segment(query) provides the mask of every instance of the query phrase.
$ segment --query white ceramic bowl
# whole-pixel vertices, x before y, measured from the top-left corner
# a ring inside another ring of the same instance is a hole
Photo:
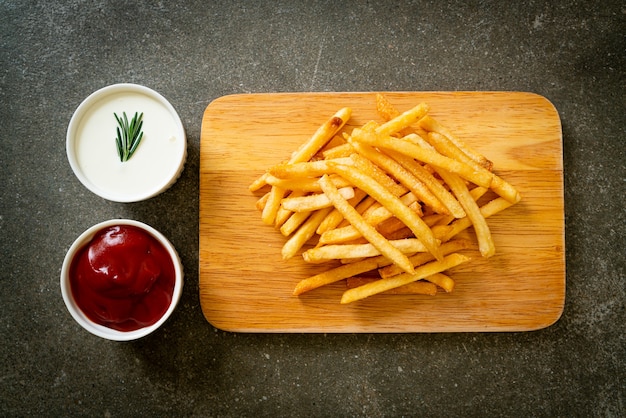
[[[70,314],[84,329],[97,336],[110,340],[119,341],[126,341],[138,339],[151,333],[160,327],[170,316],[176,307],[181,297],[183,286],[183,267],[177,252],[169,240],[154,228],[141,222],[127,219],[112,219],[92,226],[80,235],[69,248],[64,260],[61,271],[60,282],[62,297]],[[77,252],[85,245],[90,242],[96,233],[105,228],[116,225],[131,225],[139,228],[147,232],[151,235],[165,247],[173,262],[175,271],[175,283],[171,302],[167,310],[160,319],[150,326],[131,331],[120,331],[98,324],[87,317],[77,305],[72,292],[70,281],[70,266]]]
[[[133,84],[115,84],[103,88],[91,94],[78,106],[69,123],[66,140],[66,151],[70,166],[81,183],[92,192],[108,200],[119,202],[137,202],[156,196],[169,188],[178,178],[183,170],[187,155],[186,135],[181,120],[172,105],[160,94],[144,86]],[[143,113],[143,129],[144,135],[137,149],[128,161],[120,162],[116,142],[118,124],[114,113],[121,117],[125,112],[130,121],[135,113]]]

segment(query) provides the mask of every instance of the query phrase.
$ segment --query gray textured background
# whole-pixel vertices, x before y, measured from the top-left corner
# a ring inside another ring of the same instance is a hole
[[[0,226],[2,264],[0,294],[0,416],[172,416],[622,416],[626,415],[625,246],[626,5],[619,1],[448,1],[244,2],[70,1],[0,1],[0,165],[1,169]],[[216,331],[201,315],[198,293],[198,166],[201,117],[206,106],[216,97],[233,93],[293,91],[377,91],[382,90],[519,90],[543,94],[555,104],[563,123],[566,210],[567,296],[563,318],[547,329],[530,333],[355,335],[253,335]],[[61,300],[58,278],[65,251],[82,231],[101,220],[124,216],[151,224],[170,238],[181,254],[188,278],[180,306],[161,331],[133,343],[110,343],[86,333],[71,319]],[[121,204],[105,201],[88,192],[73,175],[66,158],[64,144],[66,128],[73,111],[86,96],[105,85],[122,82],[140,83],[158,91],[172,102],[187,129],[189,158],[183,175],[169,192],[143,203]]]

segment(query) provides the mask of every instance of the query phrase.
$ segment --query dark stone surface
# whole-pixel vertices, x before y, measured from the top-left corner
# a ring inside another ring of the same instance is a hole
[[[626,7],[622,1],[478,1],[216,2],[194,1],[170,2],[94,2],[58,1],[0,1],[0,165],[1,169],[0,228],[2,264],[0,286],[0,415],[7,416],[483,416],[626,416],[625,245]],[[529,333],[356,335],[263,335],[233,334],[214,329],[201,315],[198,293],[198,170],[200,128],[203,111],[214,98],[231,93],[293,91],[376,91],[381,90],[519,90],[543,94],[555,104],[563,123],[566,212],[567,287],[565,312],[555,326]],[[58,276],[65,252],[82,231],[101,220],[127,216],[153,225],[171,239],[183,259],[187,281],[180,307],[162,329],[141,341],[125,343],[109,342],[90,335],[71,319],[61,299]],[[183,175],[172,189],[149,201],[133,204],[110,203],[88,192],[74,176],[65,157],[65,131],[73,111],[87,95],[103,86],[121,82],[141,83],[158,91],[172,102],[187,128],[189,158]]]

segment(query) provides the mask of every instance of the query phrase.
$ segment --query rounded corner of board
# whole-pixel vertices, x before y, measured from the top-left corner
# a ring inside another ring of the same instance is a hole
[[[212,108],[217,106],[221,104],[221,103],[225,101],[238,100],[238,98],[243,96],[247,96],[247,94],[239,93],[235,93],[237,94],[228,94],[217,97],[213,99],[209,102],[205,108],[204,114],[208,113]]]
[[[564,312],[564,302],[554,314],[541,323],[536,325],[536,326],[527,330],[531,332],[544,330],[551,327],[555,326],[559,321],[562,317]]]
[[[228,326],[228,324],[222,323],[209,316],[209,314],[203,311],[203,315],[205,319],[211,326],[217,330],[230,333],[237,332],[237,330],[233,329]]]
[[[547,108],[553,111],[556,116],[560,119],[558,110],[555,104],[547,97],[541,94],[533,92],[525,92],[521,93],[524,94],[530,97],[535,99],[538,102],[542,102],[545,106]]]

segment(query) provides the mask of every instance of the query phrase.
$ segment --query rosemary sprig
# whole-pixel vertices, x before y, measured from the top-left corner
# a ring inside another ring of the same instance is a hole
[[[114,115],[118,123],[116,143],[117,145],[118,153],[121,162],[127,161],[133,154],[137,148],[143,136],[142,128],[143,124],[143,112],[139,116],[137,111],[129,123],[126,113],[123,111],[123,119],[119,117],[115,112]]]

